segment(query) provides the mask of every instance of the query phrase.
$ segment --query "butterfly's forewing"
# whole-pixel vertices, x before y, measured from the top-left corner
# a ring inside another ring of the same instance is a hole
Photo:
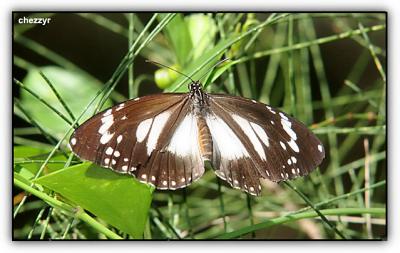
[[[214,129],[213,138],[216,146],[220,149],[219,156],[214,159],[214,167],[218,176],[227,181],[233,186],[255,195],[259,195],[260,190],[259,181],[260,177],[269,179],[273,181],[280,181],[306,175],[320,164],[325,156],[324,149],[320,141],[299,121],[276,109],[264,104],[244,98],[225,95],[210,95],[210,108],[216,119],[224,122],[228,127],[224,129]],[[230,138],[220,138],[215,136],[231,129]]]
[[[195,138],[190,139],[186,136],[197,129],[188,127],[190,112],[189,100],[187,94],[158,94],[127,101],[119,104],[94,116],[77,128],[70,139],[70,145],[73,152],[83,159],[91,161],[101,166],[110,168],[121,173],[129,173],[135,175],[140,181],[150,183],[161,189],[175,189],[183,187],[200,177],[204,172],[204,167],[197,146],[188,141],[196,142]],[[177,144],[183,139],[189,147],[183,150]]]

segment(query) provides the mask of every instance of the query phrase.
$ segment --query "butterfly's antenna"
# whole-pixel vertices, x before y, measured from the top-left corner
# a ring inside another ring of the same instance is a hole
[[[223,59],[219,61],[207,70],[198,80],[200,80],[210,72],[210,70],[212,70],[219,65],[228,60],[230,59],[228,58],[224,58],[226,59]]]
[[[152,63],[152,64],[164,67],[169,69],[184,76],[188,78],[193,82],[195,82],[191,77],[177,70],[165,65],[154,61],[148,60],[145,61],[151,63]]]

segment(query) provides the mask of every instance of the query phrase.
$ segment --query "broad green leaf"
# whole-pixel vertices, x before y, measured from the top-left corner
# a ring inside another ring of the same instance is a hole
[[[193,45],[195,45],[192,50],[193,59],[196,59],[202,55],[206,51],[214,46],[214,42],[217,29],[214,19],[210,16],[204,14],[198,13],[200,14],[193,14],[184,18],[187,23]]]
[[[70,118],[66,111],[43,78],[40,76],[39,71],[42,71],[48,78],[60,95],[61,97],[71,110],[74,116],[77,117],[82,113],[84,109],[102,85],[94,79],[84,74],[64,69],[54,66],[48,66],[35,69],[30,69],[26,77],[24,78],[23,83],[26,87],[32,90],[44,100],[53,106],[67,117]],[[21,105],[42,128],[48,133],[58,139],[62,137],[69,128],[69,124],[67,123],[54,112],[26,91],[21,88]],[[96,103],[93,103],[91,108],[84,115],[78,123],[82,123],[92,115],[94,111]],[[103,107],[111,106],[110,100]]]
[[[188,60],[191,60],[189,55],[193,47],[190,34],[186,23],[184,19],[182,14],[177,14],[168,24],[165,29],[167,37],[174,51],[177,58],[178,64],[181,66],[185,66]],[[160,15],[160,19],[162,19],[164,15]]]
[[[142,236],[152,198],[152,187],[136,180],[131,176],[118,174],[110,170],[99,167],[88,162],[63,169],[51,174],[38,178],[35,182],[44,186],[60,194],[77,205],[87,210],[122,231],[129,234],[135,238],[140,239]]]

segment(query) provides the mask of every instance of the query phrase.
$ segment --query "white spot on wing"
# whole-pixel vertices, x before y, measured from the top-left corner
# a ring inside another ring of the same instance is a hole
[[[254,147],[257,152],[261,158],[261,159],[266,160],[266,157],[265,152],[259,140],[255,134],[255,133],[247,120],[239,116],[234,114],[232,117],[239,125],[250,140]]]
[[[141,122],[138,126],[136,132],[136,137],[138,142],[142,142],[145,138],[147,134],[149,131],[151,124],[153,120],[152,117]]]
[[[292,129],[291,127],[292,123],[287,120],[283,119],[281,119],[281,123],[283,128],[286,132],[291,138],[291,139],[295,140],[297,139],[297,135],[296,134]]]
[[[155,149],[158,139],[168,119],[169,119],[170,114],[169,110],[158,115],[154,118],[154,121],[151,128],[147,142],[147,154],[150,155],[153,149],[154,150]]]
[[[256,124],[252,122],[250,122],[251,125],[257,134],[258,136],[264,144],[268,147],[269,147],[269,139],[266,133],[262,127],[257,124]]]
[[[115,157],[119,157],[120,156],[120,152],[119,151],[115,151],[114,154]]]
[[[98,131],[98,133],[102,134],[106,133],[107,130],[111,127],[114,122],[114,120],[113,115],[110,115],[103,117],[101,120],[103,124],[100,127]]]
[[[73,146],[76,145],[77,140],[76,140],[75,136],[74,138],[72,138],[70,142]],[[320,145],[319,144],[319,146],[320,146]]]
[[[286,145],[281,141],[280,140],[280,144],[283,149],[286,150]]]
[[[127,158],[122,159],[126,162],[128,162],[130,160]]]
[[[122,120],[126,120],[127,118],[125,114],[121,119]]]
[[[276,114],[276,113],[270,106],[266,105],[266,107],[271,113]]]
[[[124,136],[120,135],[117,137],[117,143],[120,143],[122,141],[123,137]]]
[[[105,158],[104,161],[105,164],[109,164],[110,160],[109,158]]]
[[[108,143],[111,139],[113,137],[114,133],[110,134],[107,130],[106,134],[105,132],[100,139],[100,143],[104,144]]]
[[[118,111],[122,109],[123,109],[125,104],[123,103],[122,103],[117,107],[116,111]]]
[[[292,162],[291,159],[288,159],[287,161],[288,165],[291,165]]]
[[[112,147],[108,147],[105,152],[107,155],[111,155],[113,151],[113,148]]]
[[[281,112],[279,112],[279,114],[281,117],[283,119],[287,121],[288,121],[288,118]]]
[[[163,186],[167,186],[167,181],[163,180],[165,181],[162,182]]]
[[[126,172],[128,168],[127,164],[126,166],[125,164],[123,167],[122,165],[122,170]]]
[[[206,121],[212,135],[214,144],[217,146],[222,156],[229,160],[232,160],[246,156],[250,156],[249,155],[246,149],[238,138],[234,133],[230,127],[220,118],[216,116],[214,117],[211,116],[206,118]]]
[[[322,145],[318,145],[317,147],[320,152],[324,152],[323,151]],[[71,141],[72,143],[72,140]],[[74,145],[74,144],[73,143],[73,145]]]
[[[103,117],[105,117],[111,114],[112,110],[113,109],[108,109],[103,115]]]
[[[293,156],[292,155],[291,159],[293,163],[293,164],[297,163],[297,159]]]
[[[143,179],[147,179],[147,175],[146,174],[142,174],[141,177]]]
[[[298,152],[299,152],[299,148],[295,141],[292,139],[288,142],[287,142],[292,149],[293,151]]]

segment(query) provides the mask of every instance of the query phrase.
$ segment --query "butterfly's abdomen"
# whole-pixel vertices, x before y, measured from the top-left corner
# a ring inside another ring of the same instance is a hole
[[[198,138],[200,150],[202,156],[205,161],[211,161],[212,157],[213,145],[211,133],[208,126],[207,125],[205,119],[201,116],[200,115],[197,119],[198,133]]]

